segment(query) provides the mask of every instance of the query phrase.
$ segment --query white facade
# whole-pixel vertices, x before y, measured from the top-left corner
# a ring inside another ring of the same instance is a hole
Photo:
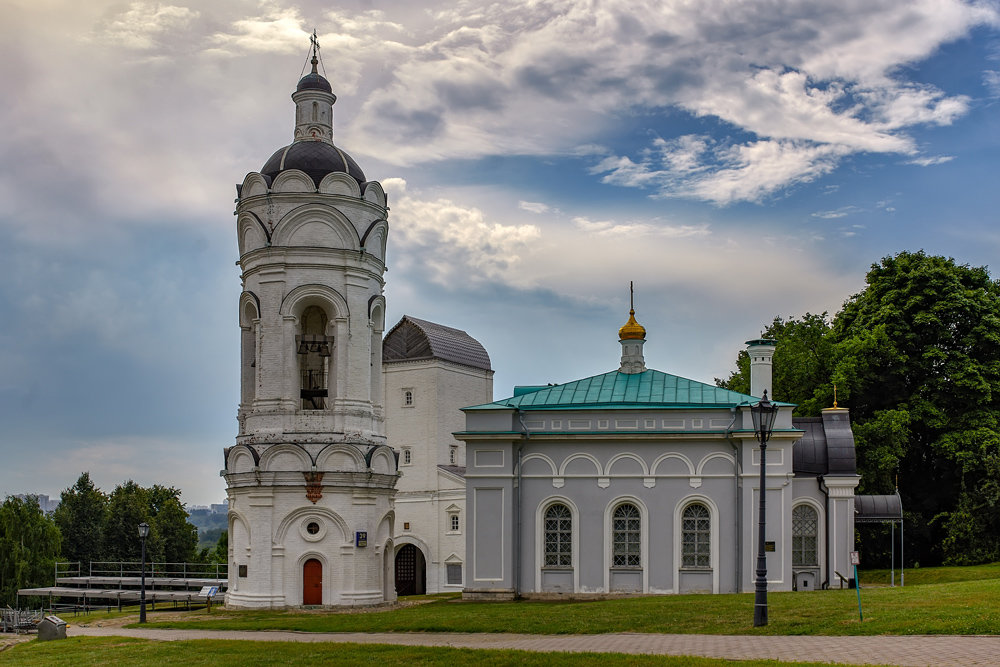
[[[395,501],[395,536],[397,589],[400,594],[430,593],[463,590],[465,569],[465,534],[468,528],[465,507],[465,445],[451,434],[464,428],[463,406],[492,400],[492,372],[485,349],[464,332],[413,318],[406,317],[387,335],[383,367],[387,432],[389,441],[398,453],[400,474]],[[452,344],[443,346],[435,345],[445,340]]]
[[[369,605],[395,599],[392,565],[393,499],[397,470],[394,453],[386,444],[381,382],[381,344],[384,321],[383,275],[387,229],[385,194],[378,182],[368,182],[352,159],[332,143],[332,108],[335,98],[327,81],[317,73],[315,55],[312,72],[300,81],[292,98],[296,105],[294,143],[277,151],[259,172],[249,173],[238,190],[236,213],[243,291],[238,305],[242,335],[241,394],[236,445],[226,450],[225,467],[229,508],[230,579],[226,603],[236,607],[280,607],[296,605]]]

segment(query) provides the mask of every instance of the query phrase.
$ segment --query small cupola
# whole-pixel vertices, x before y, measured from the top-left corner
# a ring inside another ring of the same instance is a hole
[[[643,346],[645,342],[646,330],[635,318],[634,301],[634,291],[632,282],[630,282],[630,308],[628,321],[619,330],[619,340],[622,347],[622,352],[620,372],[628,374],[636,374],[646,371],[643,354]]]

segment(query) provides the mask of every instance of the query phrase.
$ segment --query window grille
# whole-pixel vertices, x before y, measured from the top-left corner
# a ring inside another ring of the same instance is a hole
[[[404,393],[404,406],[413,406],[413,392],[410,390],[406,390]]]
[[[792,518],[792,560],[793,566],[818,566],[818,519],[816,510],[808,505],[798,505],[793,509]]]
[[[641,525],[639,509],[634,505],[627,503],[619,506],[614,510],[612,522],[613,566],[634,568],[641,567]]]
[[[403,463],[407,465],[411,464],[412,455],[411,454],[411,450],[406,447],[403,451]]]
[[[450,519],[451,531],[457,532],[460,528],[459,516],[456,514],[451,514]]]
[[[689,568],[711,568],[711,553],[710,536],[711,520],[709,511],[703,504],[695,503],[685,508],[682,517],[682,567]]]
[[[544,542],[545,546],[544,565],[548,567],[565,567],[572,566],[572,518],[570,510],[564,504],[553,504],[546,510],[544,520]]]

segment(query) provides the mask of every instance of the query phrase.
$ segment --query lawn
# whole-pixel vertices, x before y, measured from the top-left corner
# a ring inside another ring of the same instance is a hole
[[[0,663],[16,664],[23,667],[42,666],[102,667],[108,664],[126,664],[132,666],[175,664],[212,666],[277,665],[299,664],[376,665],[382,666],[424,664],[429,665],[535,665],[613,667],[621,666],[716,667],[734,664],[730,661],[709,658],[586,653],[536,653],[524,651],[350,644],[201,640],[168,642],[111,637],[107,638],[75,638],[59,641],[23,643],[0,654]],[[813,665],[820,663],[760,661],[739,661],[741,667]]]
[[[907,586],[964,581],[1000,579],[1000,562],[991,564],[972,566],[951,566],[923,568],[908,568],[904,571],[905,575],[905,582]],[[891,571],[887,569],[869,570],[860,569],[860,576],[862,584],[889,585],[891,580]],[[897,568],[895,572],[895,584],[899,587],[901,580],[901,571]]]
[[[753,594],[651,596],[598,601],[573,601],[465,602],[452,598],[401,608],[363,613],[327,613],[312,611],[260,611],[214,610],[210,616],[202,610],[169,619],[150,616],[151,623],[159,627],[246,630],[272,629],[311,632],[500,632],[542,634],[591,634],[616,632],[802,635],[1000,634],[1000,578],[947,583],[861,589],[865,622],[859,622],[856,593],[852,590],[770,593],[770,624],[763,628],[752,628]]]

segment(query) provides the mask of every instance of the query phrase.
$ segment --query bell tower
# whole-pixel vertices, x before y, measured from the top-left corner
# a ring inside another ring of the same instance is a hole
[[[319,42],[313,33],[311,71],[300,79],[291,98],[295,104],[294,142],[275,151],[258,172],[250,172],[237,188],[236,215],[243,292],[238,305],[241,334],[241,394],[236,445],[225,450],[225,476],[229,497],[230,583],[227,604],[239,607],[377,604],[395,597],[391,565],[396,458],[386,443],[381,382],[381,352],[385,305],[383,293],[388,222],[385,192],[377,181],[369,181],[352,157],[333,143],[333,106],[336,100],[329,82],[319,71]]]

